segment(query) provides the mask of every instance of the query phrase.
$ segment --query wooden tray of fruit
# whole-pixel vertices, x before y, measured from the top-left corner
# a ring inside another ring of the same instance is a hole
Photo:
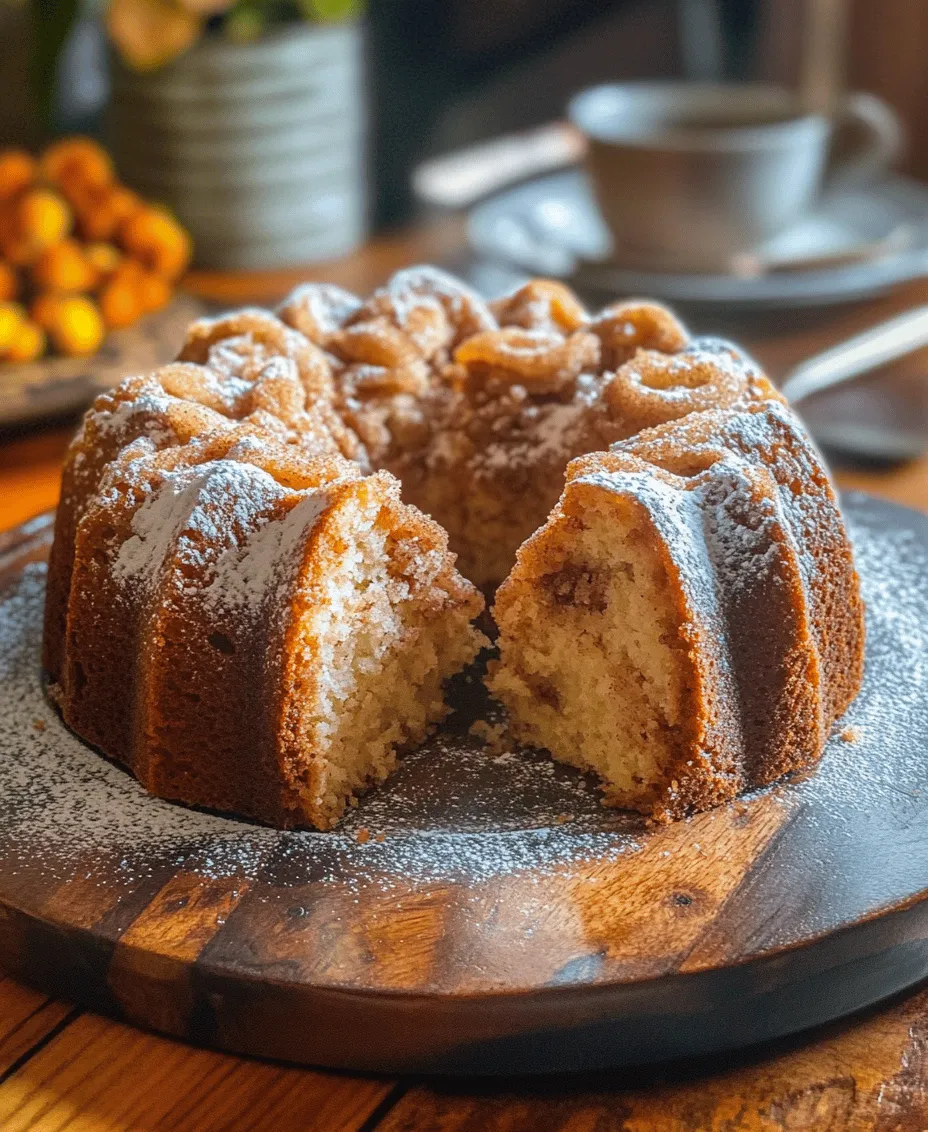
[[[190,260],[190,236],[164,208],[147,202],[117,180],[110,157],[100,145],[88,138],[67,138],[51,144],[37,159],[20,149],[0,152],[0,426],[76,411],[86,405],[99,390],[114,384],[128,373],[150,369],[174,357],[187,326],[203,309],[195,299],[177,292],[177,281]]]

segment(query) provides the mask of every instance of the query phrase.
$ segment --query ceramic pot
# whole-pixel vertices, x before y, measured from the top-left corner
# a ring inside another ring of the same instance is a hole
[[[361,31],[356,23],[325,26],[294,24],[246,45],[211,37],[157,72],[138,75],[114,60],[108,132],[119,172],[134,189],[171,207],[194,236],[196,264],[204,267],[243,269],[279,266],[330,258],[347,252],[363,238],[365,226],[364,130]]]

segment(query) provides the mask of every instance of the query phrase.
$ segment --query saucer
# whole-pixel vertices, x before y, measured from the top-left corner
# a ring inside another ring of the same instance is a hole
[[[469,214],[468,233],[471,246],[483,256],[526,273],[563,278],[580,291],[598,296],[640,294],[672,301],[751,308],[794,308],[834,304],[871,297],[928,274],[928,186],[896,175],[869,186],[835,192],[823,197],[815,211],[756,251],[752,259],[775,263],[775,270],[753,274],[705,274],[652,271],[623,267],[611,262],[611,238],[597,208],[585,172],[573,169],[520,184],[481,203]]]

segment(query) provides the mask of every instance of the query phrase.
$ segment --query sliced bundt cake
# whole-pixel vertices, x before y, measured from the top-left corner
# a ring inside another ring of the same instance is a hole
[[[67,456],[49,570],[43,661],[64,717],[74,730],[126,765],[155,793],[284,825],[330,826],[360,789],[389,773],[399,749],[417,742],[443,713],[442,681],[473,658],[484,638],[470,625],[483,600],[453,566],[455,550],[470,581],[492,589],[513,570],[496,598],[502,657],[491,679],[519,738],[600,775],[611,801],[671,818],[813,763],[861,680],[862,612],[850,550],[827,476],[801,427],[755,364],[731,344],[691,337],[670,312],[652,302],[626,301],[591,316],[564,285],[540,279],[491,304],[435,268],[399,272],[366,301],[326,283],[299,287],[277,312],[248,310],[192,324],[178,362],[97,398]]]

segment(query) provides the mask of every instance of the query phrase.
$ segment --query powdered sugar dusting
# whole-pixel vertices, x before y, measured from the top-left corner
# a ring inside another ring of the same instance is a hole
[[[172,437],[170,429],[161,421],[168,412],[172,403],[172,398],[165,394],[152,382],[150,388],[145,388],[130,400],[120,401],[112,410],[95,412],[94,423],[100,437],[107,436],[112,433],[123,434],[129,421],[136,417],[148,418],[146,433],[157,445],[170,441]]]
[[[294,316],[295,325],[317,344],[323,344],[326,338],[339,329],[361,307],[361,300],[354,294],[336,285],[325,283],[306,283],[296,288],[287,298],[278,311],[287,322],[289,313]]]
[[[494,721],[473,671],[461,678],[454,697],[460,709],[430,744],[413,754],[384,787],[372,793],[331,833],[281,832],[151,798],[131,777],[93,752],[67,731],[42,693],[38,662],[45,569],[32,565],[0,598],[0,843],[8,868],[67,880],[87,874],[91,862],[114,861],[125,884],[142,883],[157,862],[170,861],[208,876],[255,879],[272,857],[279,865],[274,883],[329,882],[357,890],[373,886],[387,893],[401,882],[468,883],[525,870],[569,876],[582,863],[634,855],[653,836],[638,816],[601,810],[593,787],[570,768],[511,749],[492,754],[466,734],[475,714]],[[868,665],[864,688],[838,729],[854,728],[860,739],[851,745],[834,736],[817,774],[784,790],[799,812],[793,828],[828,827],[828,837],[813,841],[828,856],[810,857],[800,832],[782,838],[765,868],[793,879],[773,882],[777,893],[793,893],[802,913],[769,922],[770,940],[784,942],[788,933],[822,926],[834,912],[809,900],[818,887],[809,880],[826,869],[832,888],[843,886],[847,914],[871,898],[859,877],[879,866],[882,892],[901,898],[928,884],[928,860],[906,850],[906,829],[923,830],[928,806],[928,523],[917,531],[887,509],[868,525],[868,507],[851,504],[850,516],[869,615]],[[800,838],[792,865],[786,855],[793,835]]]
[[[146,498],[131,520],[131,534],[120,547],[112,566],[113,577],[120,583],[138,581],[147,586],[151,585],[198,502],[210,473],[210,465],[205,465],[196,469],[186,469],[166,477],[163,483]]]
[[[570,402],[538,405],[527,402],[521,413],[521,423],[527,431],[520,435],[509,435],[498,441],[491,437],[483,448],[472,457],[475,478],[492,480],[502,472],[522,467],[546,472],[553,467],[563,466],[578,447],[578,436],[588,424],[590,405],[581,395]],[[435,446],[435,457],[431,463],[433,467],[450,466],[452,462],[442,451],[441,445],[451,438],[438,434]]]
[[[452,275],[430,265],[420,265],[397,272],[388,282],[385,288],[396,308],[400,325],[406,322],[413,309],[438,302],[447,311],[454,321],[460,320],[466,312],[482,312],[482,321],[486,328],[492,328],[494,322],[477,293]]]
[[[272,601],[280,585],[287,583],[305,551],[307,537],[331,501],[326,489],[295,491],[282,486],[262,468],[234,460],[222,459],[168,472],[147,495],[131,520],[131,536],[120,546],[113,564],[113,576],[122,584],[153,585],[167,558],[172,555],[194,568],[194,576],[204,579],[200,596],[206,607],[256,619],[269,617],[281,605]],[[243,457],[257,440],[248,437],[238,445],[237,454]],[[145,489],[144,475],[139,477],[139,488]]]
[[[333,833],[282,832],[222,816],[197,811],[149,796],[132,777],[91,750],[65,728],[43,694],[38,666],[45,566],[31,566],[0,602],[0,684],[5,705],[0,717],[0,836],[8,858],[65,880],[85,872],[88,860],[112,857],[131,878],[144,879],[154,861],[171,860],[209,876],[253,877],[271,852],[286,864],[289,883],[329,876],[341,885],[390,887],[392,878],[435,880],[488,878],[522,869],[559,869],[573,861],[613,856],[635,849],[642,825],[639,817],[601,811],[594,787],[571,769],[556,767],[542,755],[487,758],[479,741],[465,739],[452,725],[411,756],[385,786],[366,796]],[[470,673],[458,690],[483,695],[479,681]],[[385,838],[359,845],[358,831],[365,828]],[[563,813],[572,816],[569,825],[557,824]],[[464,733],[470,720],[461,718],[459,728]]]
[[[329,495],[324,489],[306,494],[281,518],[268,520],[248,535],[244,545],[226,551],[217,561],[213,578],[203,595],[206,605],[237,611],[252,610],[262,606],[277,580],[291,577],[296,557],[303,555],[308,534],[330,503]]]
[[[715,505],[705,509],[706,537],[711,547],[712,559],[727,591],[732,594],[758,586],[775,576],[775,568],[784,553],[782,538],[789,528],[780,494],[776,491],[774,480],[759,469],[744,467],[727,457],[714,464],[712,489]],[[792,539],[789,548],[798,556],[801,552]],[[756,491],[757,480],[762,482],[766,495]]]

